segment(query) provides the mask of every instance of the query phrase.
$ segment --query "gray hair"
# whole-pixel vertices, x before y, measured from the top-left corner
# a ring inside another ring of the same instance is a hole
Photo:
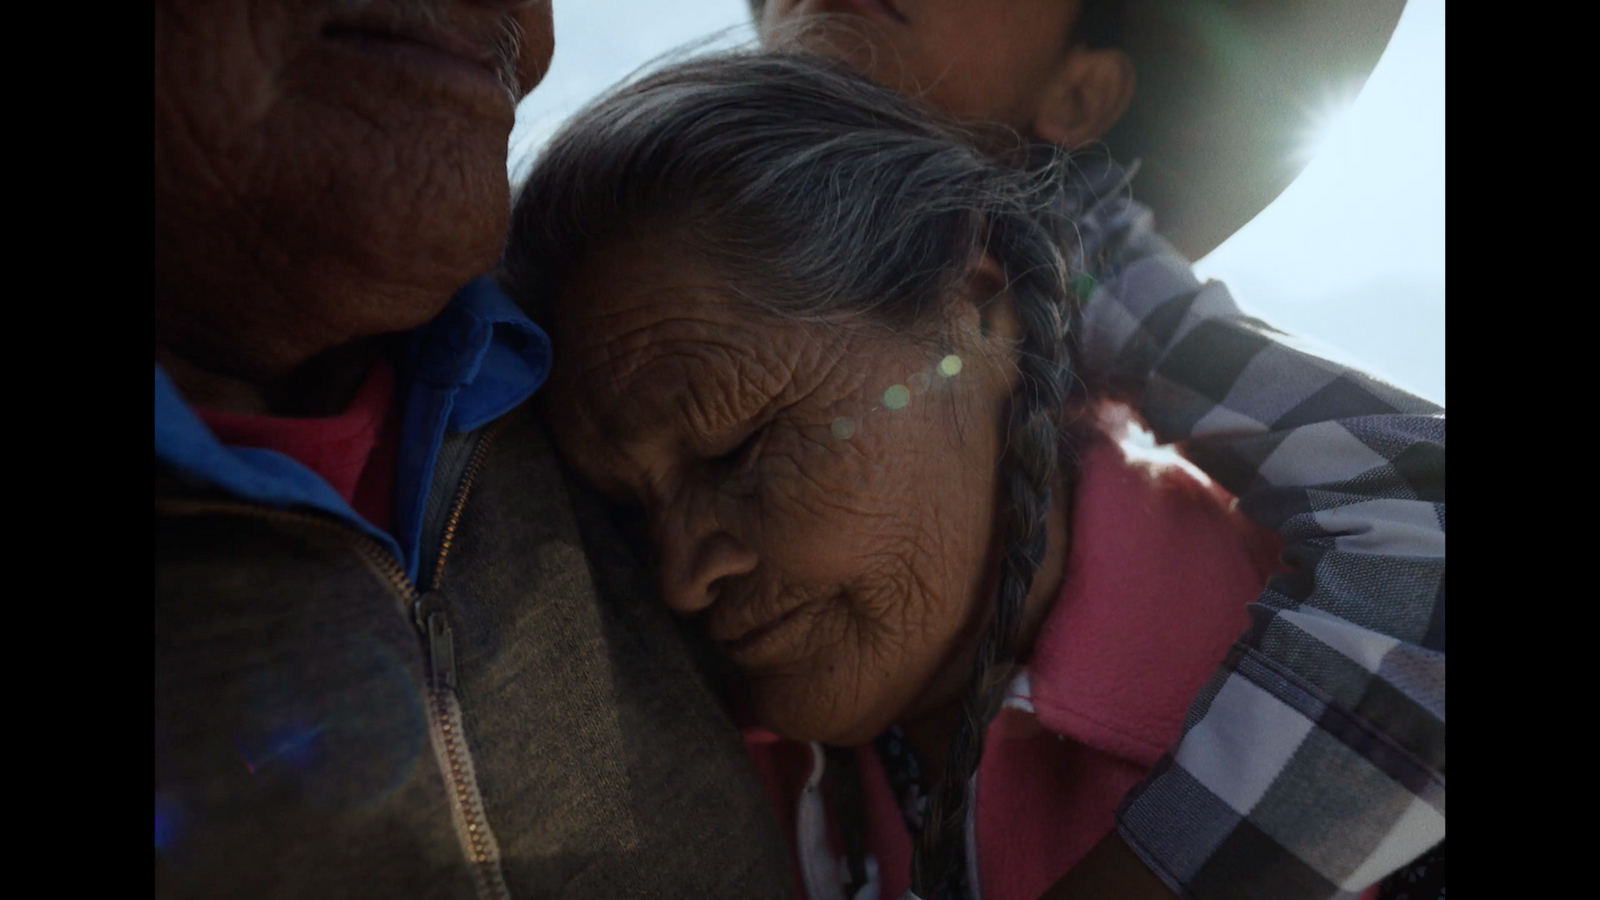
[[[1063,161],[1054,155],[1013,166],[984,153],[979,138],[833,61],[807,55],[739,52],[700,58],[655,72],[613,91],[580,113],[554,137],[531,171],[515,205],[501,277],[509,294],[540,319],[570,273],[598,245],[653,229],[669,230],[721,271],[752,302],[778,315],[805,320],[866,322],[911,333],[933,320],[969,276],[979,253],[986,252],[1003,268],[1024,326],[1020,363],[1021,386],[1011,400],[1002,481],[1005,536],[999,594],[965,695],[963,724],[952,743],[945,778],[932,791],[913,860],[913,888],[927,898],[962,864],[968,781],[977,768],[985,729],[998,711],[1012,675],[1024,602],[1044,552],[1051,487],[1059,473],[1061,413],[1071,380],[1066,333],[1074,308],[1066,254],[1074,233],[1062,210]]]

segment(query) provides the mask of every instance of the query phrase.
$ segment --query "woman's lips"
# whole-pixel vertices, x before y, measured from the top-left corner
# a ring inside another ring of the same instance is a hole
[[[785,655],[780,639],[793,627],[800,624],[814,612],[826,598],[818,598],[798,605],[776,617],[751,629],[732,639],[718,639],[717,643],[734,663],[743,666],[780,661],[773,658],[777,655]]]

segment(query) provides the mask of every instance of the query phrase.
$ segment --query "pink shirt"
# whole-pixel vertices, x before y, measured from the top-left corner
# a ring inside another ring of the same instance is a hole
[[[396,459],[400,442],[400,416],[396,401],[395,373],[392,364],[380,357],[376,360],[345,412],[327,417],[292,417],[242,414],[196,407],[195,413],[224,445],[274,450],[291,457],[322,477],[354,510],[378,528],[391,532],[392,507]]]
[[[1247,623],[1246,606],[1260,594],[1269,576],[1283,570],[1280,539],[1237,512],[1232,497],[1187,463],[1173,458],[1130,459],[1123,447],[1103,438],[1082,449],[1082,469],[1072,500],[1072,540],[1063,589],[1038,636],[1033,657],[1012,687],[1012,697],[989,731],[975,787],[974,836],[977,874],[983,900],[1035,900],[1113,829],[1116,806],[1180,737],[1186,711]],[[746,744],[797,850],[800,895],[835,896],[826,845],[838,853],[837,837],[817,832],[819,794],[806,788],[818,775],[810,748],[757,729],[746,729]],[[882,900],[897,898],[909,887],[910,839],[874,749],[869,746],[857,751],[867,797],[868,851],[876,857]]]

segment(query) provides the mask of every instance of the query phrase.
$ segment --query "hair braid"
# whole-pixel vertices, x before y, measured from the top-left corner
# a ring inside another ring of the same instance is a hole
[[[1009,221],[991,233],[990,246],[1016,262],[1031,261],[1033,266],[1013,276],[1011,283],[1023,329],[1019,365],[1023,380],[1010,402],[1006,452],[1002,469],[1005,489],[1005,543],[1001,565],[997,605],[980,642],[975,668],[964,698],[960,726],[949,747],[945,774],[930,794],[921,833],[914,851],[912,885],[918,896],[928,898],[955,871],[965,850],[964,826],[968,811],[968,786],[981,760],[985,730],[1001,708],[1015,665],[1017,639],[1027,597],[1047,546],[1047,516],[1059,467],[1060,419],[1071,375],[1066,346],[1069,297],[1065,265],[1053,242],[1053,229]]]

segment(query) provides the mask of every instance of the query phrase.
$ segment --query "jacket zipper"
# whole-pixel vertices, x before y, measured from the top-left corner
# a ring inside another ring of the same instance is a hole
[[[428,644],[430,719],[440,755],[452,787],[453,810],[458,833],[473,864],[474,878],[480,897],[510,898],[500,863],[499,847],[486,817],[471,758],[464,739],[456,673],[453,633],[440,589],[445,564],[451,550],[467,498],[486,457],[486,451],[505,419],[495,421],[477,441],[452,501],[427,592],[414,598],[413,619]]]
[[[452,630],[439,588],[445,564],[472,484],[482,467],[487,448],[505,419],[494,422],[478,440],[454,497],[428,592],[420,592],[399,563],[375,541],[346,525],[316,514],[267,508],[231,501],[168,501],[157,505],[176,513],[230,513],[271,520],[294,522],[337,532],[351,538],[359,555],[411,606],[413,623],[420,630],[428,649],[429,684],[427,692],[431,738],[448,786],[456,831],[470,860],[478,897],[510,900],[501,865],[498,844],[488,825],[471,758],[462,733]]]

